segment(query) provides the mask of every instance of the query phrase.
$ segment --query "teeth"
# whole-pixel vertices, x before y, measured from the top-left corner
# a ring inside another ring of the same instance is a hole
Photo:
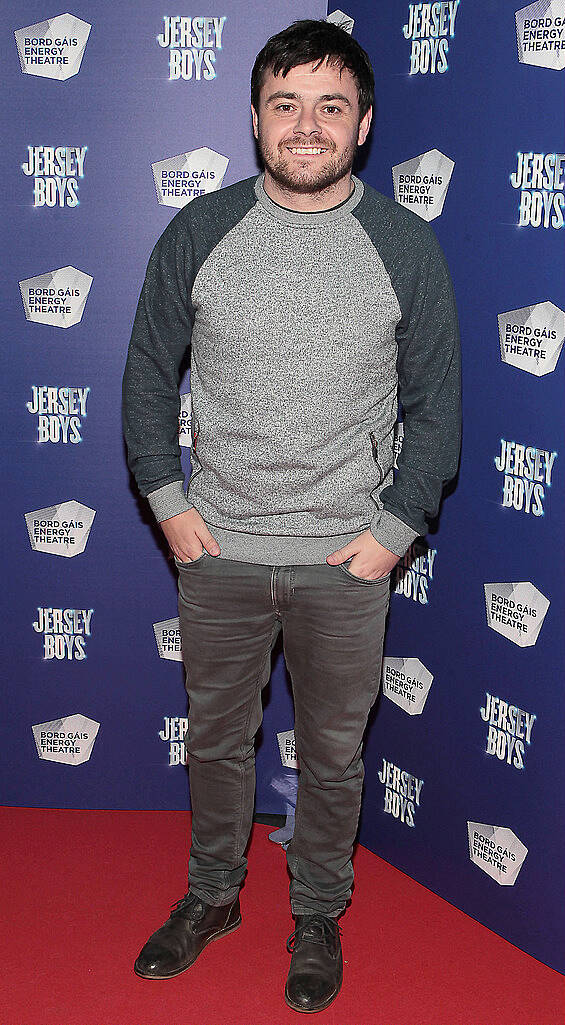
[[[326,151],[325,148],[301,147],[289,147],[290,152],[294,154],[301,155],[320,154]]]

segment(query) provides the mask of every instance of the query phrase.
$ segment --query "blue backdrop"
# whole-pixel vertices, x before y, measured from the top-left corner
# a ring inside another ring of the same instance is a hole
[[[348,4],[356,37],[371,55],[377,79],[377,107],[372,135],[357,172],[369,183],[432,219],[452,271],[461,321],[464,369],[464,440],[460,475],[431,534],[395,576],[387,638],[384,691],[369,726],[360,841],[529,953],[563,971],[563,711],[563,356],[563,193],[562,128],[564,11],[538,3],[518,17],[518,48],[514,5],[505,2],[411,5],[385,0]],[[150,249],[175,210],[159,203],[150,164],[205,148],[230,159],[223,185],[247,176],[257,168],[248,112],[249,71],[265,38],[299,16],[326,16],[325,2],[278,0],[271,6],[228,0],[197,27],[174,63],[156,36],[172,27],[179,45],[182,26],[148,0],[118,4],[82,3],[65,23],[39,2],[11,3],[3,15],[3,72],[10,95],[2,157],[9,213],[3,259],[6,384],[3,465],[6,554],[6,690],[2,745],[3,803],[48,807],[185,808],[189,793],[179,740],[186,709],[181,662],[159,656],[154,623],[165,655],[175,655],[176,577],[147,509],[137,498],[125,465],[119,413],[121,379],[131,324]],[[289,687],[279,641],[258,750],[257,812],[285,812],[284,783],[295,772],[279,752],[294,724]],[[190,168],[192,188],[208,186],[212,156],[199,154]],[[182,66],[188,78],[170,79],[170,67]]]
[[[410,4],[356,2],[348,4],[358,39],[370,55],[377,77],[377,117],[364,177],[379,190],[392,195],[392,167],[435,148],[456,162],[441,216],[432,222],[445,252],[453,278],[460,317],[463,355],[464,431],[460,474],[455,491],[444,503],[437,531],[428,535],[429,548],[437,550],[426,591],[427,605],[398,593],[392,597],[385,654],[393,658],[417,657],[434,676],[422,715],[411,715],[383,696],[368,738],[361,842],[550,966],[564,968],[563,872],[564,834],[563,725],[564,721],[563,568],[563,356],[553,372],[539,377],[501,360],[497,316],[548,301],[563,309],[564,255],[563,230],[519,224],[520,192],[508,180],[517,167],[517,153],[563,154],[563,72],[519,62],[514,12],[519,7],[502,1],[479,4],[462,1],[456,12],[454,37],[448,37],[448,71],[409,74],[412,43],[402,32],[410,19]],[[535,645],[522,647],[487,626],[484,583],[529,582],[551,602]],[[543,516],[503,506],[503,476],[493,461],[501,452],[501,439],[556,454],[550,487],[544,486]],[[529,850],[514,886],[499,885],[469,860],[468,822],[509,828]],[[520,768],[487,752],[488,725],[480,714],[488,694],[536,716]],[[385,811],[385,788],[376,775],[385,758],[423,781],[413,829]],[[563,175],[553,192],[563,198]]]

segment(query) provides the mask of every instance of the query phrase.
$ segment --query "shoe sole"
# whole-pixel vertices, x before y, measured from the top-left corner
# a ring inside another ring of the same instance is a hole
[[[289,998],[286,987],[285,988],[284,996],[286,1004],[295,1011],[303,1013],[316,1013],[325,1009],[335,1000],[341,989],[343,980],[341,980],[338,987],[335,990],[323,1003],[314,1008],[305,1008],[296,1004]]]
[[[241,915],[238,920],[228,928],[222,930],[209,937],[205,942],[195,957],[181,968],[176,971],[166,975],[146,974],[137,969],[137,960],[134,965],[134,972],[139,977],[151,981],[163,981],[178,976],[190,968],[196,961],[207,945],[216,940],[236,930],[242,923]]]

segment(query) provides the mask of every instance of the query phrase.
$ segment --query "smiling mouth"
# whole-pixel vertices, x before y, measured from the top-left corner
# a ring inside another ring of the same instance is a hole
[[[290,146],[286,148],[294,155],[319,155],[323,153],[327,152],[327,148],[317,147],[290,147]]]

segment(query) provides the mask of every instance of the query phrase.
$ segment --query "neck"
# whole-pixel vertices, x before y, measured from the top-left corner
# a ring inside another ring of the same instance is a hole
[[[264,183],[264,189],[268,196],[276,203],[291,210],[302,212],[313,212],[327,210],[345,201],[351,194],[354,188],[350,172],[337,182],[317,192],[300,192],[284,187],[270,175],[269,171],[265,168]]]

